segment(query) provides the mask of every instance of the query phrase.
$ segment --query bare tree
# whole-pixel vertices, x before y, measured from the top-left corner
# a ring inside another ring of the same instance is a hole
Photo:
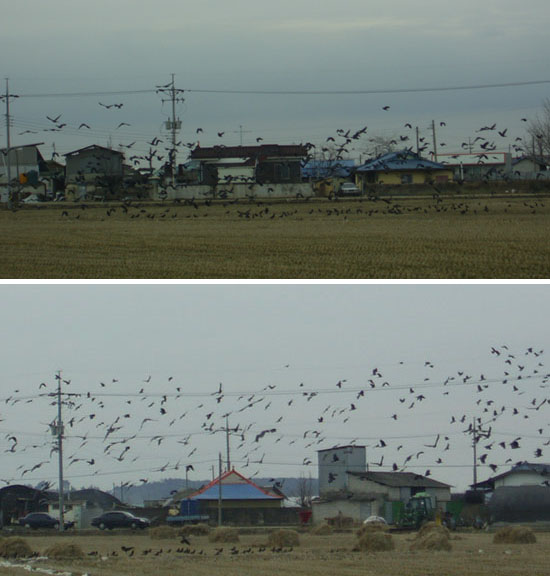
[[[297,488],[299,500],[299,503],[302,508],[311,508],[313,495],[313,483],[312,479],[311,474],[306,478],[302,472],[299,479],[298,478]]]
[[[397,146],[397,138],[393,137],[371,136],[367,139],[363,139],[361,149],[361,153],[370,157],[377,157],[396,150]]]
[[[543,108],[541,113],[535,119],[530,121],[527,130],[529,136],[526,140],[525,149],[533,156],[545,157],[550,155],[550,98],[546,98],[543,102]]]

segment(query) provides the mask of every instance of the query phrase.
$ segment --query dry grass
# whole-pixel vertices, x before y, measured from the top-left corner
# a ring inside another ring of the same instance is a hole
[[[450,542],[450,531],[445,527],[432,522],[430,522],[423,525],[410,545],[410,551],[426,550],[435,551],[449,551],[453,548]]]
[[[536,543],[536,537],[534,533],[530,528],[522,526],[507,526],[496,531],[493,538],[493,542],[496,544],[525,544]]]
[[[70,539],[81,545],[85,553],[98,552],[83,559],[51,561],[39,561],[35,565],[78,574],[87,573],[95,575],[332,575],[495,575],[548,575],[548,551],[550,547],[550,533],[537,532],[537,544],[505,545],[493,544],[493,533],[456,533],[464,540],[453,542],[453,551],[431,551],[428,556],[418,551],[409,551],[410,540],[416,533],[401,533],[394,536],[395,549],[390,553],[352,551],[355,534],[343,532],[325,536],[316,536],[305,533],[300,536],[300,545],[278,552],[265,547],[267,534],[241,535],[238,546],[211,544],[205,536],[191,537],[191,549],[179,543],[179,539],[153,539],[146,534],[108,535],[98,533],[85,536],[76,535]],[[27,539],[32,549],[41,553],[50,545],[59,541],[58,537],[34,534]],[[134,546],[135,553],[132,558],[120,548]]]
[[[209,525],[202,523],[198,523],[200,524],[184,525],[178,529],[178,536],[188,536],[192,535],[201,536],[205,536],[209,535],[212,529]]]
[[[219,527],[210,531],[208,538],[211,543],[234,543],[239,542],[239,534],[237,528],[227,527]]]
[[[27,541],[18,537],[8,538],[0,540],[0,557],[7,559],[20,559],[30,557],[33,552]]]
[[[179,529],[175,527],[171,527],[167,525],[164,525],[156,527],[151,527],[149,530],[149,534],[151,538],[156,539],[172,539],[180,535]]]
[[[380,201],[312,201],[308,203],[216,204],[195,208],[191,206],[149,204],[123,212],[120,205],[111,205],[117,209],[107,217],[107,206],[82,209],[80,205],[25,208],[16,212],[0,211],[0,228],[3,233],[0,269],[4,278],[543,278],[550,277],[550,207],[543,199],[533,196],[519,198],[447,199],[437,202],[432,199],[394,199],[390,204]]]
[[[273,548],[294,547],[300,545],[300,539],[299,535],[296,531],[289,529],[280,529],[270,533],[268,537],[267,544],[268,546]]]
[[[74,542],[66,543],[68,542],[60,542],[62,543],[57,543],[50,546],[44,551],[44,555],[50,559],[60,560],[61,559],[80,559],[86,556],[80,545]]]
[[[359,535],[357,542],[354,548],[355,551],[359,551],[374,552],[395,550],[395,544],[392,535],[379,531],[367,531]]]
[[[390,527],[386,524],[379,522],[369,522],[362,525],[357,529],[356,534],[359,537],[366,533],[371,533],[380,532],[385,533],[389,532]]]
[[[312,534],[315,535],[328,535],[332,534],[332,528],[329,524],[325,523],[323,523],[313,527],[308,531]]]

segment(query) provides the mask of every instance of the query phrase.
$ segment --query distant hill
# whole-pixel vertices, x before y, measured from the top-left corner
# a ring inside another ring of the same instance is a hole
[[[185,488],[186,483],[185,479],[177,478],[171,478],[160,481],[142,484],[138,486],[128,487],[124,487],[122,491],[120,486],[114,486],[114,494],[112,489],[106,489],[106,492],[110,492],[125,503],[138,506],[142,506],[145,500],[157,500],[169,498],[174,491],[178,491]],[[282,477],[278,478],[254,478],[252,481],[260,486],[273,486],[276,481],[281,483],[280,488],[287,497],[296,497],[300,495],[299,491],[300,483],[302,479],[293,477],[288,478]],[[210,480],[189,480],[188,483],[189,488],[198,489],[212,481]],[[312,496],[318,496],[318,483],[317,479],[311,478]]]

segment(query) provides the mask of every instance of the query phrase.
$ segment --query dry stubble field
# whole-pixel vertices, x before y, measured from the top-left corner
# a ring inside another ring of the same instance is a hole
[[[367,200],[234,203],[144,203],[125,207],[119,203],[95,205],[67,204],[48,204],[28,206],[15,212],[0,210],[2,249],[0,253],[0,276],[5,278],[333,278],[550,278],[550,201],[539,195],[512,197],[444,198],[436,201],[431,197],[371,201]]]
[[[32,549],[40,553],[50,545],[64,541],[75,541],[87,553],[99,552],[79,560],[60,561],[42,560],[32,564],[37,567],[80,574],[105,575],[521,575],[547,575],[550,561],[550,533],[536,532],[537,543],[511,545],[493,544],[493,534],[488,532],[454,533],[451,540],[452,551],[408,551],[414,532],[394,535],[395,551],[368,553],[352,551],[356,536],[350,533],[337,533],[327,536],[315,536],[306,532],[300,535],[300,545],[289,552],[274,553],[269,548],[260,552],[260,546],[268,541],[265,534],[241,535],[238,544],[211,544],[205,536],[190,537],[192,553],[177,553],[176,549],[183,547],[177,539],[151,539],[146,531],[132,534],[113,533],[73,536],[60,538],[55,535],[30,535],[25,537]],[[20,568],[0,568],[0,573],[29,574]],[[135,548],[133,558],[122,550],[122,546]],[[224,552],[214,554],[222,546]],[[251,553],[241,553],[250,548]],[[231,553],[233,546],[238,552]]]

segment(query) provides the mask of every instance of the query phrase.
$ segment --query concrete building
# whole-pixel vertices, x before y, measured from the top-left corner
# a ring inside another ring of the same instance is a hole
[[[493,151],[487,152],[482,151],[477,153],[454,153],[438,154],[438,161],[453,171],[455,181],[462,181],[502,180],[509,177],[512,172],[512,161],[510,153]]]
[[[433,504],[444,511],[451,498],[451,485],[412,472],[384,471],[375,471],[367,470],[366,457],[366,450],[364,446],[343,446],[318,451],[319,487],[319,498],[313,501],[313,523],[321,523],[327,518],[342,515],[361,522],[371,515],[383,516],[389,524],[394,521],[406,502],[418,492],[427,492],[432,498]]]
[[[66,161],[66,193],[68,198],[76,200],[96,197],[106,198],[115,196],[123,180],[124,172],[123,168],[124,158],[123,153],[97,145],[93,145],[73,151],[65,155]]]

